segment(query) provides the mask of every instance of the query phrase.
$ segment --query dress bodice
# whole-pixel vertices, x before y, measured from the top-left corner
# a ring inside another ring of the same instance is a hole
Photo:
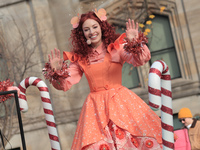
[[[113,43],[111,43],[106,49],[104,45],[102,45],[93,52],[91,56],[82,58],[78,54],[71,52],[63,52],[63,56],[64,60],[70,60],[70,64],[68,68],[69,76],[66,78],[61,77],[56,80],[52,80],[52,84],[56,89],[66,91],[70,89],[72,85],[77,84],[80,80],[84,72],[88,81],[91,92],[88,95],[83,105],[79,118],[79,120],[71,150],[78,150],[87,149],[89,145],[102,141],[110,141],[107,136],[105,128],[106,130],[111,120],[121,131],[127,131],[131,141],[135,137],[142,137],[144,140],[142,144],[143,145],[150,139],[156,139],[160,145],[162,142],[162,134],[160,119],[148,106],[147,104],[134,93],[125,87],[122,86],[122,67],[124,62],[130,63],[135,67],[143,65],[151,58],[149,48],[145,45],[141,45],[140,49],[141,49],[140,53],[134,53],[127,52],[124,48],[123,42],[124,38],[123,34]]]
[[[109,53],[106,53],[105,57],[103,62],[99,63],[93,64],[80,63],[81,67],[83,68],[84,72],[89,84],[90,90],[91,92],[95,92],[100,91],[107,90],[112,88],[121,86],[122,80],[122,64],[120,63],[113,62],[111,61],[111,57]]]
[[[128,52],[124,49],[124,43],[123,43],[126,34],[122,34],[115,42],[111,44],[106,48],[103,42],[100,46],[93,50],[93,52],[87,58],[83,58],[77,54],[73,52],[68,52],[64,50],[63,55],[64,60],[70,60],[70,64],[68,68],[68,73],[69,71],[70,76],[66,78],[60,78],[51,82],[56,89],[65,91],[70,90],[71,86],[78,83],[82,77],[84,72],[86,76],[90,87],[91,92],[100,91],[110,89],[121,86],[122,81],[122,67],[124,62],[131,64],[135,67],[140,66],[146,63],[151,58],[149,48],[145,45],[141,45],[139,52],[135,54]]]

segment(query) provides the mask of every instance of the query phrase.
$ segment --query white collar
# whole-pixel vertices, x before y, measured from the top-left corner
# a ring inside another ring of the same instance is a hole
[[[186,127],[189,129],[190,129],[190,128],[192,124],[191,124]]]

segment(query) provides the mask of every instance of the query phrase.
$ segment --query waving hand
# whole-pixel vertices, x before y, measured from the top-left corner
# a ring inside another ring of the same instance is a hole
[[[133,38],[136,39],[138,38],[138,23],[136,23],[136,26],[134,20],[129,19],[127,23],[126,21],[126,34],[127,38],[131,41]]]
[[[60,57],[60,50],[59,50],[55,48],[53,53],[53,50],[51,50],[51,55],[49,54],[48,56],[50,65],[52,66],[50,67],[56,71],[61,69],[62,67],[63,58],[62,60]],[[55,56],[54,54],[55,52]]]

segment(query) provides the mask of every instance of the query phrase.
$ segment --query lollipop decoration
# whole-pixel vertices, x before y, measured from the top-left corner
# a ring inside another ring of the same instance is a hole
[[[173,124],[173,120],[172,101],[171,82],[171,78],[170,73],[168,67],[164,61],[158,60],[159,61],[155,61],[152,65],[149,72],[149,81],[148,85],[149,97],[149,103],[150,107],[154,110],[158,110],[161,109],[161,121],[162,131],[163,149],[166,150],[173,150],[174,148],[174,141]]]
[[[44,82],[40,79],[36,77],[30,77],[28,78],[27,78],[22,81],[21,82],[19,86],[20,92],[21,90],[19,97],[20,110],[23,112],[29,111],[28,110],[28,106],[25,94],[26,90],[30,85],[37,86],[40,92],[41,96],[41,98],[45,115],[46,121],[47,126],[52,150],[59,150],[61,149],[60,146],[58,135],[56,127],[55,120],[53,115],[53,111],[50,99],[48,88]]]

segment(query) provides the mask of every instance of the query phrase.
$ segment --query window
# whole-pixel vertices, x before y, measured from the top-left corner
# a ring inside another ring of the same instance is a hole
[[[151,52],[151,57],[150,64],[157,60],[162,60],[168,65],[170,73],[172,79],[178,78],[182,77],[181,76],[180,70],[177,58],[176,51],[174,43],[172,34],[168,17],[159,15],[155,15],[155,17],[152,21],[152,26],[151,31],[148,35],[149,41],[148,46]],[[147,26],[146,29],[148,26],[147,24]]]
[[[178,130],[182,128],[183,126],[183,124],[179,121],[177,112],[176,114],[173,114],[173,120],[174,130]]]
[[[132,64],[125,63],[122,69],[122,85],[130,89],[133,88],[140,86],[140,83],[138,73],[137,68],[132,66]]]

